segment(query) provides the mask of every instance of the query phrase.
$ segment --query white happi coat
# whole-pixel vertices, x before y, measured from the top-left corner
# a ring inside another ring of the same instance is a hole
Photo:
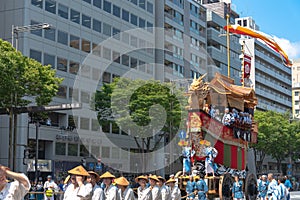
[[[119,200],[135,200],[133,190],[131,188],[127,187],[124,191],[123,193],[120,188],[118,191],[118,196]]]
[[[181,200],[181,193],[180,189],[176,186],[175,185],[172,189],[170,186],[170,190],[171,200]]]
[[[105,200],[117,200],[118,195],[116,194],[118,194],[118,190],[117,187],[111,184],[110,186],[105,188],[104,191]]]
[[[74,188],[74,184],[70,184],[67,188],[64,194],[64,200],[90,200],[92,196],[92,192],[93,188],[91,184],[89,183],[84,185],[83,185],[79,187]]]
[[[104,200],[104,194],[103,190],[99,185],[95,184],[95,186],[93,188],[92,192],[92,196],[91,200]]]
[[[18,181],[16,180],[12,182],[6,184],[4,188],[0,191],[0,199],[3,200],[22,200],[23,198],[29,190],[31,186],[30,187],[30,183],[27,177],[23,174],[22,175],[26,179],[28,186],[29,187],[26,187]]]
[[[152,192],[150,188],[150,187],[142,189],[141,185],[139,188],[138,186],[138,200],[152,200]]]

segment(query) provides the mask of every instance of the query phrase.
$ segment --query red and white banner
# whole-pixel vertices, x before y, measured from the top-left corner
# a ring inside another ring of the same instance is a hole
[[[251,69],[251,56],[244,54],[244,78],[249,78]]]

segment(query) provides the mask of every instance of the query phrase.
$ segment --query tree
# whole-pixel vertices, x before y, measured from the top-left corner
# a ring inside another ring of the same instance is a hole
[[[277,163],[278,172],[281,172],[281,164],[284,159],[292,153],[290,152],[296,151],[297,147],[297,133],[299,133],[299,122],[294,122],[290,123],[289,117],[289,113],[278,113],[274,111],[255,111],[255,119],[258,123],[258,143],[253,145],[255,151],[260,153],[260,163],[262,163],[264,159],[265,155],[269,155],[273,158],[276,159]]]
[[[173,85],[169,83],[160,83],[159,81],[151,80],[132,80],[124,78],[121,78],[109,84],[104,84],[100,91],[97,91],[95,95],[95,110],[98,111],[98,119],[101,126],[104,126],[110,123],[117,124],[124,132],[133,137],[139,150],[146,153],[153,151],[158,148],[161,141],[164,137],[172,138],[177,133],[183,122],[182,118],[186,118],[185,106],[187,101],[183,94],[184,92]],[[150,140],[156,140],[152,142],[152,144]]]
[[[6,108],[10,114],[10,134],[10,147],[13,145],[11,140],[12,134],[12,127],[13,115],[15,115],[14,119],[15,128],[14,132],[16,133],[16,125],[17,113],[14,112],[15,108],[25,106],[29,104],[46,105],[51,101],[53,96],[55,96],[59,86],[63,79],[55,77],[55,70],[51,69],[51,65],[44,66],[36,60],[23,56],[21,52],[17,51],[13,48],[9,42],[4,41],[0,39],[0,96],[1,108]]]

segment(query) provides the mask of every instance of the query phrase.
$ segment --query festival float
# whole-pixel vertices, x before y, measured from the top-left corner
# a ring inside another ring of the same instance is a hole
[[[247,152],[249,143],[257,143],[257,125],[252,119],[254,108],[257,104],[257,99],[253,89],[235,85],[233,80],[223,75],[217,73],[213,79],[209,82],[204,82],[204,75],[197,79],[195,78],[189,88],[188,94],[188,117],[186,137],[182,137],[178,144],[183,147],[183,171],[177,173],[175,178],[178,178],[179,187],[183,192],[190,175],[199,176],[200,173],[204,173],[207,181],[209,199],[219,197],[222,199],[231,199],[231,194],[230,189],[233,183],[233,175],[237,174],[244,180],[244,192],[247,199],[256,199],[256,177],[254,173],[247,171]],[[228,108],[233,112],[227,124],[222,122],[224,114],[220,117],[216,111],[224,111]],[[206,172],[211,165],[212,171]]]

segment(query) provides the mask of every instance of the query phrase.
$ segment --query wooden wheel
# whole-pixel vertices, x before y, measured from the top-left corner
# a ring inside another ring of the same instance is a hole
[[[231,192],[230,188],[232,187],[234,181],[231,175],[227,173],[222,176],[221,177],[219,183],[219,195],[221,200],[231,200],[232,195]]]
[[[256,200],[257,196],[257,190],[256,186],[257,184],[257,180],[255,175],[250,173],[250,174],[247,175],[245,182],[245,194],[246,200]]]

